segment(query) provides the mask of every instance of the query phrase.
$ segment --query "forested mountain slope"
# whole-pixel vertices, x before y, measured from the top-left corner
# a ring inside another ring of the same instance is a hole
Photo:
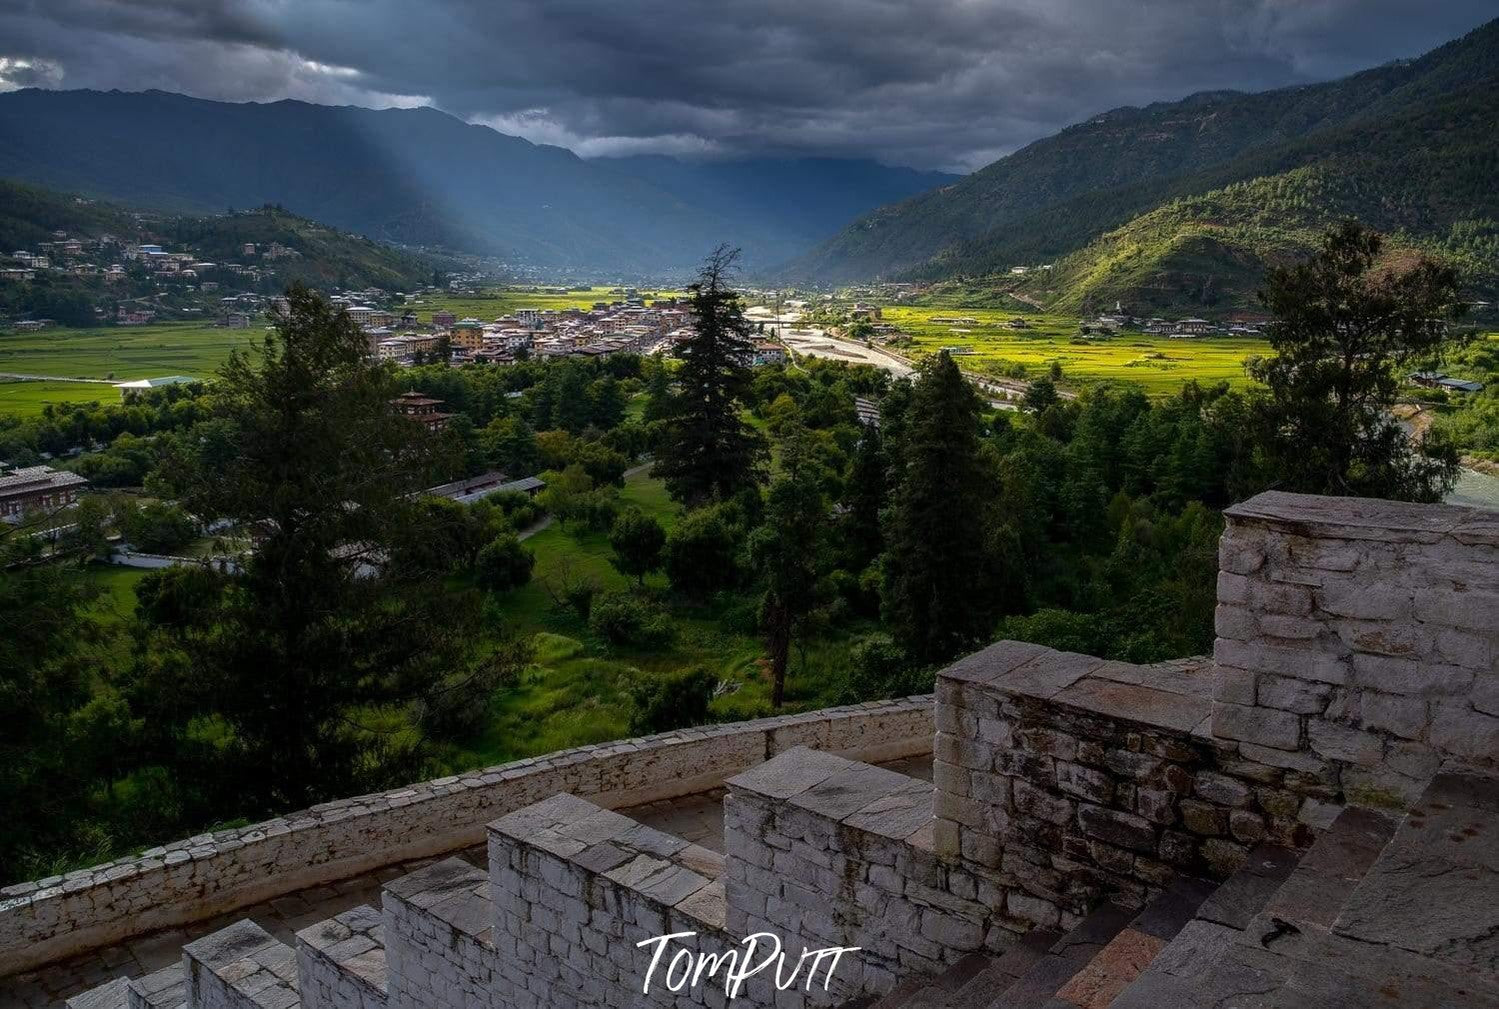
[[[408,289],[430,283],[438,260],[392,247],[270,206],[216,215],[177,215],[137,210],[0,179],[0,258],[18,249],[35,250],[39,242],[52,240],[57,230],[79,239],[112,236],[124,244],[157,243],[172,251],[190,251],[199,258],[216,263],[251,262],[271,267],[282,284],[298,280],[320,287]],[[264,263],[257,257],[274,242],[295,253]],[[242,251],[247,242],[257,245],[257,256],[247,258]]]
[[[1230,92],[1201,93],[1178,102],[1112,111],[1038,142],[947,187],[871,212],[786,269],[787,275],[827,283],[884,276],[946,277],[987,273],[1061,256],[1178,198],[1209,193],[1224,186],[1320,163],[1331,169],[1351,158],[1373,156],[1388,161],[1379,145],[1390,141],[1389,123],[1410,124],[1442,109],[1455,114],[1451,123],[1420,135],[1435,147],[1426,165],[1444,177],[1486,172],[1491,185],[1499,185],[1490,160],[1467,166],[1460,159],[1495,151],[1482,115],[1472,114],[1499,76],[1499,21],[1495,21],[1418,59],[1389,65],[1333,82],[1250,95]],[[1432,206],[1415,227],[1442,229],[1454,224],[1453,208]],[[1383,192],[1365,190],[1366,196],[1346,210],[1377,211],[1386,203]],[[1439,205],[1447,198],[1432,185],[1432,200]]]

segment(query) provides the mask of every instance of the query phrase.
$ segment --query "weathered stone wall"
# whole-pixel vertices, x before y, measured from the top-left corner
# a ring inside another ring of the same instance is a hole
[[[1004,951],[1027,925],[1004,919],[1005,895],[989,874],[939,860],[932,846],[932,785],[888,770],[809,750],[794,750],[730,780],[726,806],[728,930],[737,936],[764,927],[781,936],[793,952],[838,946],[860,946],[857,956],[845,957],[834,979],[833,1003],[862,993],[886,993],[901,977],[932,973],[974,951]]]
[[[380,793],[333,802],[248,827],[197,836],[147,851],[144,855],[0,890],[0,977],[150,931],[210,917],[309,886],[341,879],[414,858],[442,854],[482,842],[487,821],[563,791],[588,796],[607,806],[624,806],[696,793],[720,785],[725,778],[789,748],[802,745],[856,755],[862,759],[887,760],[930,751],[931,697],[919,697],[670,733],[578,748]]]
[[[383,897],[383,924],[388,970],[387,1005],[392,1009],[517,1009],[519,1003],[511,997],[519,980],[502,974],[491,938],[493,921],[487,874],[459,859],[448,859],[386,885]]]
[[[300,1009],[385,1009],[388,976],[384,951],[383,917],[378,909],[360,906],[304,929],[297,934],[296,954],[299,983]]]
[[[1268,493],[1227,510],[1228,529],[1221,540],[1213,733],[1247,759],[1318,777],[1356,804],[1406,808],[1446,758],[1492,768],[1499,764],[1499,514],[1466,508]]]
[[[188,944],[183,949],[184,966],[187,974],[187,1005],[197,1009],[296,1009],[300,1005],[295,955],[293,950],[272,937],[255,923],[245,920]]]
[[[569,795],[560,795],[490,824],[490,873],[495,921],[493,941],[499,972],[509,981],[509,996],[516,1009],[580,1005],[632,1009],[645,1006],[678,1007],[723,1006],[726,1002],[722,975],[690,985],[688,971],[671,969],[680,952],[720,953],[739,943],[724,932],[723,856]],[[655,948],[637,943],[679,933],[694,933],[671,940],[645,988]],[[749,1005],[772,1005],[764,978],[753,980],[743,996]]]
[[[1319,778],[1227,754],[1209,735],[1211,672],[1203,660],[1136,666],[1014,642],[1000,642],[939,673],[934,779],[937,786],[935,844],[944,857],[993,870],[998,884],[1006,890],[1009,915],[1043,925],[1067,924],[1106,896],[1126,906],[1139,906],[1179,872],[1224,878],[1242,865],[1252,844],[1268,839],[1295,846],[1309,840],[1309,825],[1324,826],[1335,811],[1333,794]]]

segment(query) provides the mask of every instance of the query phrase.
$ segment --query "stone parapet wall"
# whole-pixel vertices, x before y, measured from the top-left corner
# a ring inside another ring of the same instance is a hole
[[[1499,513],[1441,505],[1414,505],[1374,500],[1266,493],[1229,509],[1220,551],[1213,734],[1246,758],[1320,778],[1355,804],[1405,808],[1443,762],[1450,759],[1483,767],[1499,766]]]
[[[310,886],[339,880],[410,859],[441,854],[482,842],[487,821],[563,791],[590,797],[607,806],[618,807],[697,793],[720,785],[724,779],[794,746],[810,746],[874,760],[888,760],[931,751],[931,697],[918,697],[670,733],[579,748],[328,804],[243,828],[206,834],[150,850],[142,856],[0,890],[0,977],[154,930],[200,920]]]
[[[515,1009],[578,1005],[631,1009],[638,1007],[720,1007],[727,1001],[722,976],[692,986],[690,968],[676,969],[681,955],[717,954],[738,944],[724,930],[724,857],[571,795],[560,795],[491,823],[489,844],[492,902],[495,914],[494,954]],[[638,943],[677,934],[664,949]],[[768,987],[762,977],[751,984],[754,992],[764,996]],[[773,997],[750,1002],[771,1006]],[[660,958],[645,990],[652,962]]]
[[[932,784],[888,770],[809,750],[795,750],[731,779],[725,806],[728,929],[737,936],[764,927],[780,935],[794,955],[803,948],[860,947],[857,957],[846,958],[834,979],[834,1000],[889,991],[901,977],[933,973],[973,952],[1006,950],[1029,924],[1005,918],[1006,893],[991,873],[939,860],[932,843]]]
[[[999,642],[939,673],[937,699],[935,847],[945,858],[994,870],[1001,885],[1010,888],[1009,914],[1041,924],[1067,923],[1106,897],[1128,907],[1139,907],[1179,873],[1225,878],[1242,866],[1252,845],[1265,840],[1300,846],[1336,812],[1334,792],[1317,776],[1242,758],[1210,737],[1212,674],[1205,659],[1137,666],[1015,642]]]

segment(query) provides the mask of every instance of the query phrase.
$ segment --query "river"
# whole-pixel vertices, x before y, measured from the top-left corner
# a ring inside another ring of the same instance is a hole
[[[1447,503],[1466,505],[1499,510],[1499,478],[1472,470],[1464,469],[1454,490],[1446,499]]]

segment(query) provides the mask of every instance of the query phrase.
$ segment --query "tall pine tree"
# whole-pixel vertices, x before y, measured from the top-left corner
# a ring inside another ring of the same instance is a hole
[[[215,386],[215,409],[228,435],[223,445],[183,446],[165,475],[193,513],[253,531],[256,546],[237,557],[237,570],[222,572],[180,566],[152,575],[138,590],[144,647],[131,689],[165,761],[205,804],[256,816],[397,783],[425,770],[427,754],[419,728],[443,732],[483,714],[483,696],[524,657],[483,643],[481,602],[475,594],[449,587],[446,564],[401,564],[403,538],[419,526],[423,503],[414,493],[430,483],[442,444],[389,404],[397,389],[388,368],[370,361],[360,329],[313,291],[294,286],[288,293],[290,309],[261,346],[231,355]],[[215,725],[215,742],[204,743],[203,725]]]
[[[925,665],[944,661],[991,638],[1005,593],[991,526],[991,497],[996,482],[979,437],[980,399],[945,351],[923,363],[906,416],[886,529],[882,599],[884,618],[912,661]]]
[[[798,422],[789,427],[780,446],[780,471],[768,489],[764,523],[749,537],[750,562],[763,580],[765,588],[760,614],[772,663],[772,706],[778,710],[784,702],[786,673],[792,639],[816,603],[817,561],[828,510],[814,461],[808,431]]]
[[[750,389],[753,346],[749,324],[744,319],[739,295],[729,287],[739,251],[720,246],[706,261],[690,290],[695,333],[677,349],[683,364],[677,374],[678,390],[672,400],[653,474],[664,479],[671,497],[690,507],[731,498],[741,490],[759,483],[765,451],[762,439],[741,417],[740,402]]]
[[[845,508],[841,523],[842,552],[851,570],[856,573],[861,572],[878,557],[884,546],[884,538],[881,526],[881,513],[888,503],[888,461],[879,426],[869,425],[863,428],[844,489],[843,502]]]

